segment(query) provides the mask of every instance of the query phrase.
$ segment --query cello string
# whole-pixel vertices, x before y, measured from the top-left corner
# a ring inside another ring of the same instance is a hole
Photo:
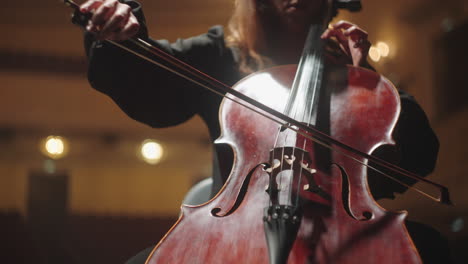
[[[289,133],[286,133],[286,137],[283,139],[283,143],[281,149],[280,147],[281,152],[280,159],[280,168],[279,172],[277,176],[279,176],[278,183],[278,199],[280,199],[280,195],[281,195],[284,188],[283,181],[282,172],[284,168],[284,164],[285,152],[285,143],[286,143],[289,136]]]
[[[309,28],[307,36],[302,53],[295,76],[291,93],[296,97],[290,99],[288,103],[291,107],[292,111],[289,113],[292,118],[300,122],[304,122],[306,113],[305,109],[307,108],[309,100],[308,95],[310,81],[312,80],[311,76],[316,72],[316,68],[311,61],[313,58],[312,54],[313,50],[313,43],[317,43],[313,38],[312,40],[314,27],[312,24]],[[293,186],[295,178],[299,175],[298,184],[295,193],[296,197],[295,205],[298,206],[299,188],[300,188],[302,168],[299,168],[298,174],[294,173],[294,165],[295,161],[292,161],[292,163],[289,180],[290,184],[289,197],[292,199]],[[298,136],[296,134],[295,143],[292,149],[291,160],[295,155]],[[303,162],[304,157],[302,154],[299,162]]]
[[[282,126],[279,126],[278,131],[276,135],[275,142],[273,146],[273,153],[270,161],[272,170],[270,176],[274,176],[273,172],[276,168],[275,167],[275,163],[276,151],[279,150],[281,154],[280,157],[284,157],[284,147],[278,149],[278,141],[281,134],[281,132]],[[282,180],[280,176],[279,181],[279,183],[276,183],[276,179],[273,179],[275,183],[279,190],[276,191],[278,191],[277,195],[279,196],[279,194],[282,184]],[[272,197],[272,193],[269,194],[270,206],[273,205]],[[281,172],[283,167],[282,166],[283,163],[281,158],[280,163],[280,169],[279,171]],[[273,186],[269,186],[270,189]],[[279,202],[279,200],[274,202]],[[280,175],[280,174],[281,173],[277,174]],[[279,199],[279,197],[276,198]]]
[[[290,117],[300,122],[300,120],[304,120],[304,113],[298,113],[300,108],[296,106],[298,98],[303,98],[304,96],[303,94],[299,94],[299,92],[303,92],[305,87],[304,83],[308,83],[304,79],[308,79],[310,75],[308,71],[303,71],[304,64],[307,64],[307,56],[304,56],[304,61],[299,63],[299,64],[293,85],[293,89],[297,89],[298,90],[290,93],[296,97],[289,99],[288,105],[291,105],[292,110],[289,114]],[[292,146],[292,151],[289,157],[291,163],[289,164],[290,166],[288,181],[289,182],[288,189],[288,201],[293,205],[297,207],[298,205],[297,198],[294,204],[293,204],[292,200],[293,196],[293,187],[294,183],[295,175],[297,175],[294,171],[294,166],[296,162],[295,154],[296,150],[297,134],[296,132],[295,144]],[[296,198],[299,194],[296,189]],[[291,133],[287,133],[288,138]],[[286,145],[288,141],[285,141],[284,145]],[[296,104],[292,103],[296,100]],[[298,172],[301,173],[301,171]]]
[[[280,169],[278,175],[274,175],[277,177],[280,176],[277,184],[277,182],[276,178],[273,179],[277,187],[277,197],[278,201],[275,202],[279,203],[279,198],[283,184],[281,174],[281,172],[283,168],[283,160],[285,148],[284,147],[280,147],[282,148],[279,148],[280,154],[280,160],[279,158],[280,165]],[[275,163],[275,151],[277,146],[275,143],[274,153],[272,162],[273,166],[275,166],[274,161]],[[281,134],[281,127],[279,128],[279,132],[277,135],[278,138],[276,139],[278,140]]]
[[[316,125],[317,117],[317,99],[321,76],[321,71],[323,62],[321,58],[322,51],[320,49],[321,40],[318,36],[323,29],[323,25],[310,25],[304,48],[298,68],[294,82],[294,84],[298,83],[300,93],[295,91],[296,96],[297,94],[296,103],[294,108],[293,118],[309,125]],[[305,164],[304,160],[306,153],[302,152],[298,160],[297,158],[298,171],[296,175],[293,170],[293,176],[291,182],[297,181],[297,185],[295,191],[296,198],[295,204],[298,205],[303,175],[302,174],[304,170],[302,165]],[[302,149],[306,151],[307,140],[303,139]],[[297,137],[295,147],[299,142]],[[293,148],[293,154],[297,149]],[[292,192],[289,196],[292,197]]]
[[[295,195],[295,202],[294,204],[297,208],[299,205],[299,191],[301,180],[301,176],[302,170],[300,167],[298,174],[294,173],[294,166],[295,160],[292,160],[291,167],[290,178],[290,182],[289,197],[292,198],[293,196],[293,190],[294,180],[295,176],[299,175],[298,184],[296,188]],[[300,71],[300,76],[298,81],[299,91],[305,91],[307,88],[305,84],[310,82],[310,75],[315,71],[313,70],[310,72],[302,68],[297,70]],[[293,107],[294,113],[292,114],[293,118],[297,120],[298,117],[301,116],[299,120],[300,121],[305,119],[305,112],[303,111],[299,113],[299,108],[296,103],[296,107]],[[308,66],[308,52],[307,50],[304,58],[305,60],[301,67],[305,67],[304,64]],[[295,144],[292,149],[291,159],[295,158],[296,144]],[[303,94],[298,97],[304,98],[306,94]],[[303,160],[303,156],[302,154],[300,162],[304,161]],[[297,135],[295,140],[297,143]]]
[[[293,160],[291,168],[290,185],[293,186],[295,176],[299,175],[299,179],[297,179],[297,184],[295,194],[295,206],[299,206],[300,185],[302,178],[302,168],[300,165],[298,174],[294,174],[294,164],[295,160]],[[300,91],[305,91],[307,87],[306,87],[305,83],[310,83],[310,75],[316,71],[314,67],[310,74],[308,70],[304,71],[301,68],[301,77],[299,81],[299,87],[301,87]],[[301,113],[298,113],[300,107],[294,107],[294,111],[293,118],[296,119],[296,117],[301,116],[299,120],[305,120],[305,111],[301,111]],[[291,148],[293,149],[292,153],[291,158],[295,157],[296,144]],[[308,65],[308,59],[307,55],[306,55],[304,64]],[[289,196],[292,198],[292,194],[293,188],[291,186]],[[299,162],[303,162],[304,155],[302,152],[301,158]],[[301,96],[305,98],[305,93]],[[304,145],[301,149],[305,150]],[[296,136],[296,143],[298,138]],[[304,81],[303,77],[307,80]],[[302,75],[304,75],[305,72],[305,76]]]
[[[305,81],[304,87],[306,83],[308,88],[310,83],[313,83],[314,86],[312,90],[313,92],[312,100],[307,100],[306,103],[310,103],[314,104],[321,99],[315,100],[315,98],[320,95],[320,91],[319,91],[321,83],[321,79],[320,72],[322,68],[323,61],[321,56],[322,52],[316,48],[312,50],[311,56],[312,60],[311,65],[312,63],[312,77],[308,76],[309,80]],[[305,164],[304,159],[305,153],[301,153],[301,160],[299,166],[299,177],[296,188],[296,205],[300,204],[299,203],[299,198],[301,190],[302,176],[303,170],[302,164]],[[303,116],[301,120],[306,120],[307,115],[309,119],[306,124],[312,124],[313,120],[313,112],[315,105],[311,105],[307,114],[303,110]],[[307,140],[304,139],[304,142],[302,148],[304,150],[306,150]],[[316,126],[317,117],[315,117],[315,124]],[[316,116],[318,110],[316,108]],[[307,164],[308,166],[313,164]]]
[[[312,98],[314,98],[319,95],[317,95],[317,85],[319,81],[319,68],[320,66],[316,59],[316,56],[318,52],[314,49],[311,56],[313,57],[312,65],[313,70],[312,73],[313,76],[305,83],[310,84],[312,79],[313,81],[314,88],[311,90],[315,93],[314,94]],[[299,204],[299,195],[301,190],[300,188],[302,180],[302,176],[303,170],[301,165],[304,163],[304,153],[302,153],[301,158],[301,163],[299,167],[299,179],[296,188],[297,188],[296,195],[296,204]],[[312,122],[312,116],[313,108],[316,106],[312,105],[313,106],[309,107],[309,111],[308,115],[309,119],[306,123],[311,124]],[[302,147],[305,151],[307,141],[305,139]],[[306,113],[304,111],[302,120],[303,120],[307,119],[305,117]],[[314,104],[316,100],[312,99],[310,103]]]

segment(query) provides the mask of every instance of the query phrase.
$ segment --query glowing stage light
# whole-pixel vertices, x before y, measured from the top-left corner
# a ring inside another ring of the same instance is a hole
[[[141,145],[140,151],[142,159],[146,162],[153,165],[159,163],[159,162],[163,156],[164,151],[162,146],[157,142],[153,140],[147,139]]]
[[[58,136],[48,136],[47,138],[41,141],[41,149],[42,153],[49,157],[53,159],[58,159],[62,158],[68,154],[68,144],[66,140],[62,137]]]
[[[369,51],[369,57],[375,62],[381,61],[380,60],[381,58],[381,54],[379,49],[373,46],[372,46]]]
[[[390,51],[389,45],[387,43],[383,42],[378,42],[376,46],[380,53],[382,57],[387,57],[389,55]]]

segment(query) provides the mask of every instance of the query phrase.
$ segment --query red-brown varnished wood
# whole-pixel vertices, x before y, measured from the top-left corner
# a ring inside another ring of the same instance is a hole
[[[268,205],[268,195],[265,191],[268,181],[267,174],[256,165],[268,162],[270,151],[274,146],[279,125],[226,99],[220,109],[222,135],[217,143],[229,144],[233,148],[235,159],[229,179],[217,196],[207,203],[196,207],[182,206],[182,212],[179,220],[155,248],[147,261],[148,264],[165,263],[203,264],[208,263],[269,263],[263,224],[263,211]],[[316,146],[309,140],[290,131],[281,134],[279,138],[280,146],[296,146],[307,150],[312,161],[309,167],[319,169],[313,178],[327,194],[331,194],[331,201],[302,190],[301,197],[307,201],[303,208],[304,214],[297,237],[289,256],[288,263],[300,264],[307,263],[367,263],[371,264],[422,263],[404,225],[405,213],[388,212],[376,204],[368,190],[365,167],[335,151],[330,153],[332,164],[331,169],[320,169],[321,165],[316,163]],[[328,76],[328,89],[331,93],[329,132],[331,136],[357,149],[369,154],[382,144],[392,144],[391,133],[397,121],[400,109],[398,93],[388,81],[374,72],[354,67],[341,67]],[[279,111],[283,110],[297,66],[292,65],[273,68],[248,76],[233,88]],[[218,215],[224,215],[233,207],[246,176],[256,167],[244,199],[238,208],[231,214],[224,217],[214,217],[211,212],[215,208],[222,208]],[[343,179],[342,173],[348,174],[349,186]],[[363,220],[369,212],[372,216],[370,220]],[[343,188],[345,192],[344,199],[342,194]]]

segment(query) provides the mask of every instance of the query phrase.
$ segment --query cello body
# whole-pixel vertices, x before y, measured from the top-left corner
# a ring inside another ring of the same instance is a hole
[[[217,263],[288,263],[292,264],[319,263],[423,263],[404,225],[406,212],[389,212],[380,207],[371,196],[367,182],[367,168],[342,154],[353,154],[328,150],[299,134],[288,129],[282,130],[278,124],[231,101],[225,99],[221,105],[219,114],[222,133],[216,144],[229,144],[235,157],[229,178],[219,193],[207,203],[197,206],[184,206],[177,222],[152,251],[146,263],[187,263],[194,264]],[[329,103],[321,106],[321,129],[334,138],[359,150],[369,154],[382,145],[394,143],[391,136],[400,112],[399,96],[392,84],[380,75],[365,69],[349,66],[333,66],[325,76],[326,80],[325,96]],[[283,111],[297,68],[295,64],[268,69],[248,76],[235,85],[235,89],[276,110]],[[288,202],[292,197],[300,201],[301,219],[286,253],[276,259],[270,251],[279,250],[269,248],[265,233],[266,209],[272,201],[271,185],[277,185],[278,194],[273,199]],[[358,160],[366,164],[365,158],[354,156]],[[279,161],[288,165],[274,166]],[[289,195],[297,190],[297,197]]]

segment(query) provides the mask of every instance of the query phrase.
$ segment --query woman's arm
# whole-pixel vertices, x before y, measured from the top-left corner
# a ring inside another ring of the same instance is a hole
[[[164,127],[179,124],[190,118],[199,111],[200,105],[206,91],[179,77],[113,45],[100,39],[107,37],[111,39],[122,39],[121,35],[113,35],[105,32],[97,34],[93,33],[93,28],[98,26],[92,24],[85,36],[85,47],[89,62],[88,73],[89,82],[95,89],[104,93],[111,97],[127,115],[136,120],[147,124],[153,127]],[[172,44],[165,40],[156,41],[149,38],[144,16],[140,5],[135,1],[124,0],[117,5],[130,6],[132,11],[130,16],[134,16],[137,20],[139,25],[139,31],[134,34],[170,54],[206,72],[216,74],[216,64],[214,60],[219,57],[219,53],[225,52],[223,31],[219,28],[213,28],[206,34],[187,39],[180,39]],[[88,11],[92,5],[91,1],[87,1],[83,11]],[[129,32],[123,32],[123,36],[127,36]],[[109,19],[113,15],[104,15]],[[107,0],[106,2],[115,2],[115,0]],[[118,6],[113,10],[117,12]],[[95,13],[99,10],[95,8]]]

